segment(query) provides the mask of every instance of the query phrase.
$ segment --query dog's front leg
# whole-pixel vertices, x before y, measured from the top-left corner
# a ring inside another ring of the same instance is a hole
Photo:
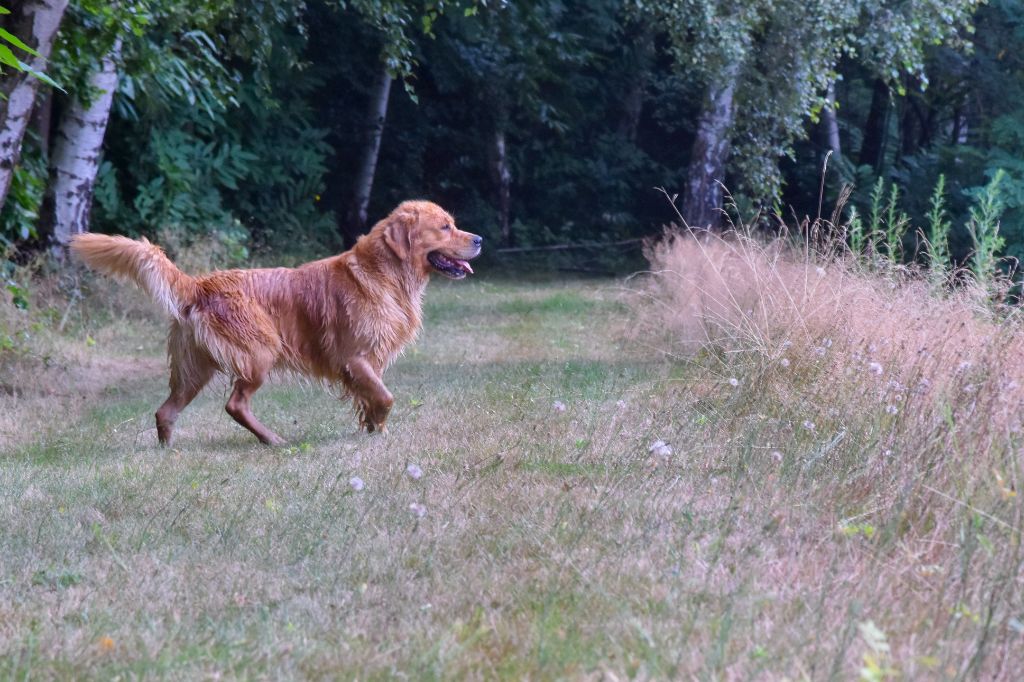
[[[371,433],[377,430],[383,431],[386,421],[394,402],[393,396],[383,383],[374,368],[362,355],[349,361],[346,366],[350,381],[350,387],[355,399],[360,418],[360,428],[364,428]]]

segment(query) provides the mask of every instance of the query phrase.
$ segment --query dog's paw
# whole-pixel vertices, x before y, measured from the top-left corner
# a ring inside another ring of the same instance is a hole
[[[369,434],[379,433],[383,434],[387,433],[386,425],[383,423],[376,423],[366,420],[362,420],[359,425],[359,430],[361,431],[365,430]]]

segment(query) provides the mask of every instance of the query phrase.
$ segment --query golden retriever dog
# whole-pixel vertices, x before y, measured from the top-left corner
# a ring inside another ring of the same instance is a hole
[[[265,444],[279,445],[285,442],[255,418],[251,410],[251,398],[275,369],[290,370],[344,387],[345,394],[353,398],[361,427],[369,432],[383,430],[394,400],[381,378],[386,368],[416,336],[421,326],[421,302],[430,273],[438,272],[454,280],[473,272],[467,261],[480,255],[482,237],[457,229],[452,216],[437,205],[426,201],[405,201],[358,240],[350,251],[297,267],[217,271],[197,278],[181,272],[159,247],[145,240],[89,233],[75,236],[70,248],[84,263],[102,272],[133,280],[173,317],[168,339],[170,395],[155,413],[159,443],[169,446],[177,417],[219,370],[233,379],[233,390],[225,407],[228,414]]]

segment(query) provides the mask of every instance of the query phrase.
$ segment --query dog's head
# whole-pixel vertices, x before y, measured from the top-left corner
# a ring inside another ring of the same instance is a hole
[[[452,279],[461,279],[474,272],[467,261],[480,255],[482,247],[482,237],[458,229],[452,216],[436,204],[426,201],[405,201],[375,227],[374,231],[380,230],[386,244],[400,260],[408,264],[419,276],[426,277],[434,270]]]

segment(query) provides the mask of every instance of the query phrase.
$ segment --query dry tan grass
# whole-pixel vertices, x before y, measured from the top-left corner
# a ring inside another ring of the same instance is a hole
[[[651,249],[654,268],[648,326],[670,327],[668,351],[700,354],[708,386],[698,391],[691,382],[679,395],[707,404],[719,429],[708,457],[724,467],[749,467],[772,480],[771,524],[792,534],[766,567],[766,580],[784,594],[820,595],[819,628],[833,636],[870,620],[888,635],[888,650],[863,653],[909,676],[1010,679],[1024,668],[1021,583],[1021,404],[1024,394],[1024,332],[1015,315],[999,318],[988,311],[983,292],[966,288],[941,296],[907,271],[869,272],[841,258],[822,258],[777,243],[765,246],[743,236],[675,235]],[[852,669],[861,653],[850,646],[844,663]],[[729,442],[747,441],[738,451]]]

